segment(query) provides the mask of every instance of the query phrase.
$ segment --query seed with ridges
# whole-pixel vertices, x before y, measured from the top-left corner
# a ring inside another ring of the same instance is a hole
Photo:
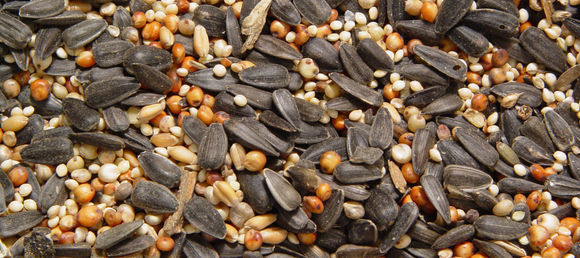
[[[179,205],[179,204],[175,196],[170,192],[168,188],[160,184],[154,182],[146,181],[139,181],[136,185],[131,196],[131,200],[134,205],[141,208],[151,212],[162,213],[171,213],[176,211]]]

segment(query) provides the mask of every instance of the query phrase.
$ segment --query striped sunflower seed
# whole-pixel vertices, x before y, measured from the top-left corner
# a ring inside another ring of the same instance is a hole
[[[199,197],[194,195],[194,197],[189,200],[185,206],[184,211],[184,215],[187,220],[188,221],[197,228],[198,228],[205,233],[219,239],[224,239],[226,235],[226,227],[224,222],[221,216],[211,203],[204,198]]]
[[[86,20],[78,23],[64,30],[62,36],[64,44],[71,49],[76,49],[84,46],[96,39],[102,33],[106,30],[107,22],[103,19],[98,19],[94,20]]]
[[[331,195],[329,199],[324,202],[324,209],[322,213],[318,214],[313,214],[312,219],[316,224],[318,232],[323,232],[327,231],[333,227],[336,223],[340,217],[343,212],[344,194],[343,190],[337,189],[339,190],[333,190]]]
[[[138,207],[150,212],[161,213],[171,213],[176,211],[179,205],[177,199],[173,193],[166,187],[158,183],[149,181],[139,181],[135,186],[132,193],[131,197],[131,201],[134,206]]]
[[[125,223],[124,223],[114,227],[99,234],[97,236],[95,244],[95,248],[105,250],[128,238],[132,235],[144,224],[144,220],[137,220]]]
[[[491,215],[485,215],[479,217],[474,224],[478,237],[499,240],[511,240],[516,239],[527,234],[530,225],[523,223],[513,221],[507,218],[500,217]]]

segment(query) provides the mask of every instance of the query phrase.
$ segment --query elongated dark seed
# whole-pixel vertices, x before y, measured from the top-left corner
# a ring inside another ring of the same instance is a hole
[[[136,236],[125,240],[106,250],[107,257],[118,257],[127,255],[139,252],[144,250],[154,245],[156,240],[153,236],[146,235],[144,236]]]
[[[124,144],[121,138],[117,136],[109,134],[100,133],[94,132],[87,132],[83,133],[79,133],[69,134],[69,138],[75,141],[92,145],[104,150],[111,150],[115,151],[124,148]]]
[[[336,166],[333,174],[337,180],[343,183],[349,184],[354,183],[363,183],[375,180],[380,178],[385,174],[378,167],[371,165],[358,164],[354,164],[349,161],[343,161]]]
[[[152,90],[157,93],[164,94],[171,90],[173,86],[173,82],[168,76],[154,68],[147,65],[137,63],[132,65],[132,68],[136,77],[138,81]]]
[[[546,126],[547,131],[551,138],[553,143],[559,150],[564,151],[568,151],[572,146],[576,145],[575,138],[568,124],[559,114],[552,110],[548,110],[544,115],[544,122]]]
[[[464,21],[467,26],[489,35],[508,38],[517,36],[519,32],[519,23],[518,19],[515,15],[498,10],[482,8],[471,11],[464,17]]]
[[[187,203],[184,209],[184,215],[187,220],[193,225],[209,235],[210,235],[219,239],[223,239],[226,235],[226,227],[221,216],[211,203],[204,198],[193,196]]]
[[[107,22],[103,19],[99,19],[95,20],[88,20],[80,22],[74,25],[63,31],[62,37],[65,45],[72,49],[76,49],[82,47],[96,39],[100,34],[104,32],[107,26]]]
[[[172,64],[172,59],[171,54],[167,51],[154,47],[146,45],[140,45],[126,50],[123,56],[123,65],[126,70],[131,74],[133,73],[132,64],[139,63],[151,66],[159,70],[162,70],[168,67]]]
[[[76,128],[82,131],[91,131],[95,129],[98,125],[99,121],[99,115],[97,111],[88,107],[84,101],[78,99],[70,98],[64,98],[63,101],[63,109],[69,120]]]
[[[437,14],[435,21],[435,32],[440,34],[444,34],[458,23],[468,11],[472,4],[474,0],[463,0],[459,1],[450,2],[441,5]]]
[[[85,87],[85,102],[89,107],[96,108],[103,108],[111,106],[119,102],[133,94],[140,88],[140,84],[130,77],[115,77],[110,79],[98,81],[91,83]]]
[[[360,84],[354,80],[341,74],[336,73],[332,73],[328,76],[333,80],[344,90],[350,94],[361,100],[366,103],[375,106],[379,106],[382,102],[382,96],[377,92],[365,86]]]
[[[32,32],[28,26],[17,19],[8,14],[4,12],[0,14],[0,40],[9,47],[16,49],[23,49],[31,39],[32,35]]]
[[[52,165],[57,165],[62,163],[66,163],[68,160],[74,156],[73,145],[69,139],[59,137],[57,138],[53,138],[36,141],[32,144],[24,148],[20,152],[21,156],[23,160],[28,162]]]
[[[458,139],[463,146],[474,158],[483,164],[487,166],[492,166],[496,163],[499,158],[499,154],[495,149],[484,140],[476,136],[471,135],[468,131],[459,127],[453,129],[454,134]]]
[[[361,84],[366,85],[373,79],[373,71],[366,65],[365,61],[361,58],[357,52],[355,47],[349,44],[341,44],[339,51],[340,58],[346,70],[352,79]]]
[[[383,239],[379,246],[381,253],[385,253],[391,249],[394,245],[409,229],[413,225],[417,218],[419,214],[419,210],[417,206],[414,202],[407,202],[400,207],[399,213],[395,221],[394,225]]]
[[[474,57],[480,57],[484,55],[487,51],[489,47],[489,41],[482,34],[475,31],[466,26],[458,26],[451,29],[448,33],[449,38],[461,49],[465,52]]]
[[[260,35],[254,46],[255,49],[263,53],[280,58],[284,59],[293,60],[298,60],[302,59],[302,54],[295,49],[291,47],[288,43],[280,39],[267,35]]]
[[[76,243],[72,244],[63,244],[55,245],[54,248],[55,252],[55,256],[60,257],[72,257],[87,258],[91,256],[91,246],[87,243]]]
[[[500,217],[491,215],[485,215],[480,217],[475,221],[474,225],[478,236],[484,238],[499,240],[511,240],[516,239],[526,234],[530,225],[523,223],[513,221],[507,218]]]
[[[467,72],[467,67],[465,63],[441,50],[435,49],[434,48],[422,45],[418,45],[414,47],[414,53],[441,72],[450,77],[457,80],[464,80],[466,76]]]
[[[545,183],[547,189],[552,195],[556,197],[565,198],[569,199],[576,196],[580,196],[580,181],[564,176],[559,175],[555,175],[548,178]]]
[[[490,242],[484,241],[478,239],[474,239],[472,242],[476,247],[491,258],[496,258],[507,257],[511,256],[510,253],[498,245]]]
[[[256,132],[253,131],[245,124],[239,119],[231,119],[224,122],[224,128],[229,138],[233,140],[250,149],[259,150],[263,151],[265,155],[272,156],[277,156],[280,154],[262,137]]]
[[[557,72],[562,73],[567,69],[567,64],[566,59],[563,53],[559,47],[550,39],[544,34],[542,30],[532,26],[526,29],[520,36],[520,41],[524,48],[538,61]]]
[[[451,223],[451,216],[449,208],[449,203],[447,199],[443,188],[440,183],[438,179],[431,175],[425,175],[420,178],[421,187],[422,186],[426,193],[428,198],[434,206],[438,213],[448,225]]]
[[[150,152],[142,152],[138,157],[139,162],[144,171],[147,175],[150,178],[154,181],[163,185],[169,188],[173,188],[180,181],[181,177],[181,169],[176,165],[168,159],[158,154]]]
[[[303,17],[311,23],[317,26],[319,26],[330,19],[332,10],[327,2],[323,0],[295,0],[294,3],[296,7]]]
[[[138,207],[150,212],[163,213],[171,213],[176,211],[179,205],[179,204],[176,198],[167,187],[157,183],[149,181],[140,181],[134,186],[133,192],[131,196],[131,200],[132,204]]]
[[[13,236],[25,230],[29,229],[33,227],[46,217],[37,211],[24,211],[22,212],[14,213],[1,217],[0,218],[0,236],[4,238],[4,237],[8,237]]]
[[[544,190],[545,188],[544,186],[539,184],[528,181],[524,179],[514,178],[505,178],[500,180],[497,184],[501,192],[504,192],[512,194],[523,193],[528,193],[539,190]]]
[[[389,147],[392,141],[393,135],[393,122],[389,113],[386,108],[380,108],[377,112],[375,117],[369,134],[368,143],[370,147],[376,147],[384,150]]]
[[[480,170],[473,168],[465,166],[457,165],[449,165],[444,168],[443,180],[443,185],[446,189],[450,185],[452,185],[463,191],[468,192],[473,192],[479,190],[486,189],[492,184],[493,180],[488,174]]]
[[[334,226],[343,211],[344,196],[344,192],[338,188],[337,190],[333,190],[331,195],[329,199],[324,202],[324,208],[323,212],[319,214],[313,215],[312,219],[316,224],[319,232],[323,232],[327,231]]]
[[[142,219],[133,221],[121,224],[103,232],[97,236],[95,244],[95,248],[100,249],[107,249],[120,242],[128,238],[132,235],[145,223]]]
[[[266,178],[266,182],[269,190],[272,195],[277,202],[284,210],[289,211],[296,209],[301,203],[301,198],[299,194],[285,178],[279,174],[269,169],[265,169],[263,172],[264,177]]]
[[[234,96],[238,95],[242,95],[246,97],[248,104],[253,107],[259,109],[266,111],[272,109],[273,105],[272,102],[272,93],[268,91],[262,90],[248,85],[240,84],[234,84],[226,86],[226,91]]]
[[[462,225],[454,228],[450,230],[446,233],[442,235],[435,241],[431,247],[434,249],[440,249],[448,247],[453,246],[467,240],[471,239],[475,234],[475,226],[467,224],[469,225]]]
[[[289,91],[285,89],[279,89],[274,91],[272,95],[274,105],[278,111],[282,116],[284,118],[294,127],[299,130],[300,128],[300,113],[294,99]]]
[[[319,38],[315,37],[309,39],[304,45],[301,50],[304,57],[308,58],[312,58],[318,66],[321,72],[342,72],[344,69],[339,56],[339,52],[335,49],[331,43],[326,40]]]
[[[55,27],[50,28],[45,28],[41,29],[36,33],[38,38],[35,42],[34,48],[35,50],[35,57],[41,60],[44,60],[53,54],[58,48],[62,43],[62,29]]]

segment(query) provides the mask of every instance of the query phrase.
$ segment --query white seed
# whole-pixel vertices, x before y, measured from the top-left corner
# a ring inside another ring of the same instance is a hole
[[[559,172],[563,171],[563,164],[559,162],[556,161],[551,167],[557,172]]]
[[[514,166],[514,172],[519,176],[524,176],[527,174],[527,170],[526,167],[521,164],[517,164],[515,165]]]
[[[412,241],[410,236],[406,234],[404,234],[394,245],[394,247],[398,249],[402,249],[408,247],[411,242]]]
[[[545,88],[543,90],[542,97],[545,103],[550,104],[557,100],[556,99],[554,93],[551,91]]]
[[[462,88],[458,90],[458,95],[464,100],[472,99],[474,95],[472,91],[470,89],[466,88]]]
[[[394,62],[399,62],[403,59],[404,55],[404,51],[401,49],[399,49],[395,54],[394,58],[393,59]]]
[[[17,201],[13,201],[8,204],[8,210],[12,213],[21,212],[24,207],[23,203]]]
[[[359,121],[361,118],[363,113],[362,110],[358,109],[356,110],[354,110],[349,113],[349,119],[353,121]]]
[[[405,81],[401,80],[398,80],[393,83],[393,88],[392,86],[393,91],[400,91],[404,89],[406,85]]]
[[[552,39],[556,39],[559,35],[555,30],[551,28],[548,28],[544,30],[544,31],[549,38]]]
[[[555,151],[553,155],[556,160],[561,163],[565,163],[567,159],[566,153],[565,153],[561,151]]]
[[[436,149],[431,149],[429,150],[430,158],[430,159],[436,162],[441,162],[442,160],[441,153]]]
[[[510,214],[513,209],[513,203],[512,201],[508,199],[504,199],[496,204],[493,208],[493,211],[494,215],[499,216],[505,216],[509,214]]]
[[[577,60],[575,56],[572,53],[568,53],[566,56],[566,60],[569,65],[572,66],[576,64]]]
[[[573,197],[571,201],[572,206],[576,209],[580,209],[580,198],[578,197]]]
[[[392,158],[398,163],[402,164],[406,163],[410,161],[412,157],[412,151],[410,147],[406,144],[398,144],[392,147]]]
[[[245,96],[241,95],[236,95],[234,98],[234,103],[239,106],[243,106],[242,107],[246,105],[247,104],[247,100]]]
[[[469,67],[470,71],[478,73],[479,72],[483,70],[483,66],[479,63],[472,63],[474,64],[470,64]]]
[[[396,73],[391,73],[390,78],[391,83],[395,83],[395,82],[400,80],[401,79],[400,74]]]
[[[37,210],[37,205],[35,201],[31,199],[27,199],[26,201],[25,199],[23,205],[26,210],[29,211]]]
[[[100,167],[100,168],[98,172],[98,176],[102,181],[107,182],[114,182],[119,177],[120,173],[120,171],[118,167],[114,164],[105,164]]]
[[[548,231],[551,234],[556,233],[559,227],[559,220],[555,215],[547,213],[545,213],[538,216],[537,221],[538,225],[544,226]]]
[[[537,64],[532,62],[533,63],[528,64],[526,67],[526,72],[533,75],[537,73],[538,69],[538,68]]]
[[[214,65],[213,72],[214,74],[219,77],[222,77],[226,75],[227,70],[224,65],[219,64],[215,66]]]
[[[47,222],[47,226],[50,228],[54,228],[59,225],[60,219],[58,216],[54,216],[56,217],[50,218]]]
[[[540,20],[540,21],[537,26],[539,29],[544,30],[548,28],[549,28],[549,26],[546,20],[544,19]]]
[[[355,20],[357,24],[361,25],[365,25],[367,24],[367,20],[365,15],[362,13],[359,12],[355,13]]]
[[[519,16],[520,14],[519,21],[520,23],[524,23],[528,21],[529,17],[529,15],[526,9],[523,8],[519,10]]]
[[[330,23],[330,28],[333,30],[338,30],[342,29],[343,25],[341,21],[336,20]]]
[[[492,185],[491,184],[489,188],[488,186],[488,190],[493,196],[497,196],[499,193],[499,189],[497,185],[493,184]]]
[[[554,94],[555,100],[559,102],[563,102],[566,98],[565,93],[561,91],[555,91]]]
[[[423,87],[420,82],[416,81],[411,81],[409,85],[411,90],[414,92],[417,92],[423,90]]]

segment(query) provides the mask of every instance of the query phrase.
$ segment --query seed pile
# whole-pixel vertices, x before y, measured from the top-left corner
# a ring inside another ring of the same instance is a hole
[[[426,257],[514,257],[571,258],[580,255],[580,121],[580,24],[577,0],[542,1],[496,0],[245,0],[86,0],[5,1],[0,12],[0,108],[1,114],[0,175],[0,257]]]

